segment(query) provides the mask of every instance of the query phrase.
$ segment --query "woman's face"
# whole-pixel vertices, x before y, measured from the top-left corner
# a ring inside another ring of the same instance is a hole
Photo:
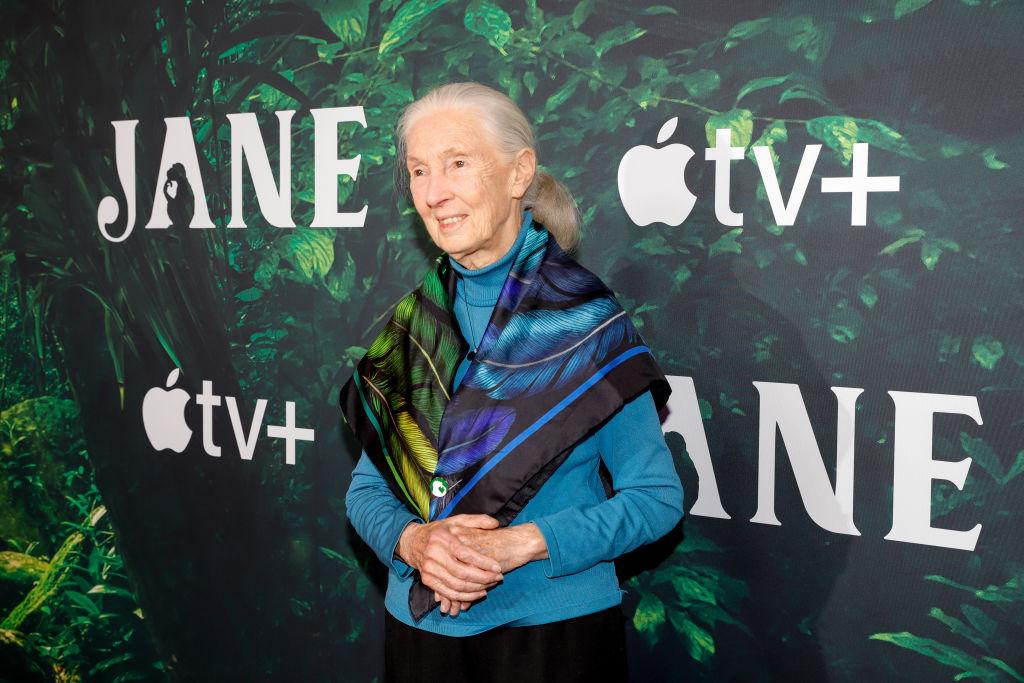
[[[531,181],[535,170],[535,156],[531,149],[522,149],[510,163],[504,161],[480,124],[476,110],[445,109],[421,116],[407,131],[407,165],[414,204],[435,244],[464,267],[478,269],[496,261],[506,253],[515,241],[521,222],[520,201]]]

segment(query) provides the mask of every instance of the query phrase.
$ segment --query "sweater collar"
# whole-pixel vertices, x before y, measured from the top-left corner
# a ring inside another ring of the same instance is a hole
[[[527,228],[532,222],[532,209],[524,209],[523,219],[515,242],[503,256],[493,263],[478,269],[470,269],[463,266],[454,259],[449,258],[452,267],[458,275],[461,292],[470,305],[493,305],[497,300],[513,263],[525,239]]]

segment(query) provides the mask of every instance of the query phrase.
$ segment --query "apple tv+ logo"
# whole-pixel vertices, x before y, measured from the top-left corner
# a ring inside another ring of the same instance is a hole
[[[181,368],[174,368],[167,377],[164,388],[154,387],[148,390],[143,399],[142,412],[144,429],[153,448],[158,451],[168,449],[178,453],[184,452],[194,433],[185,421],[185,407],[192,397],[182,388],[173,388],[179,377]],[[257,400],[252,420],[246,433],[243,426],[235,397],[212,394],[213,382],[204,379],[202,392],[195,396],[195,403],[202,407],[202,435],[204,451],[210,456],[221,457],[221,447],[213,443],[213,408],[221,405],[222,398],[226,403],[239,455],[244,460],[252,460],[268,400],[262,398]],[[285,462],[289,465],[295,465],[295,441],[314,441],[314,429],[295,427],[295,402],[285,401],[286,425],[267,425],[266,436],[285,440]]]
[[[698,199],[685,185],[684,169],[696,152],[680,142],[656,148],[641,144],[629,149],[622,158],[618,167],[617,180],[621,202],[631,220],[639,227],[658,222],[677,227],[686,220]],[[821,144],[806,145],[788,200],[783,198],[769,145],[754,145],[752,149],[776,223],[780,226],[790,226],[794,224],[820,150]],[[900,176],[868,176],[868,143],[853,143],[852,175],[848,177],[822,177],[820,189],[824,193],[849,193],[851,197],[851,226],[866,226],[867,198],[870,192],[899,192]],[[705,149],[704,159],[715,163],[714,200],[716,219],[725,226],[739,226],[743,225],[743,214],[732,211],[730,205],[731,161],[744,159],[745,147],[732,146],[730,129],[716,129],[715,147]],[[657,144],[662,144],[672,136],[678,124],[678,117],[673,117],[663,124],[657,136]]]

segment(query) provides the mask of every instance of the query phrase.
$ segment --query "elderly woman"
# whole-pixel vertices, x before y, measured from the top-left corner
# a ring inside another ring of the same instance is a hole
[[[389,569],[385,621],[385,680],[542,681],[624,680],[627,675],[622,598],[613,559],[672,530],[683,515],[683,491],[661,431],[657,410],[667,402],[669,386],[647,346],[610,290],[596,276],[567,255],[578,241],[579,214],[564,185],[538,169],[533,132],[521,109],[504,94],[475,82],[441,85],[407,107],[397,124],[397,157],[417,211],[433,242],[443,251],[417,288],[403,298],[341,392],[342,411],[363,447],[346,496],[347,513],[355,529]],[[598,467],[604,461],[611,483]]]

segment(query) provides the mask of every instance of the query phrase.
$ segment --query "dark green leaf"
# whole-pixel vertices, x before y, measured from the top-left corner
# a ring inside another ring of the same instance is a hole
[[[259,64],[244,62],[234,62],[217,65],[214,69],[214,73],[220,78],[229,77],[242,79],[248,77],[267,85],[290,97],[307,109],[314,106],[309,97],[283,75],[272,69]]]
[[[593,10],[593,0],[581,0],[575,8],[572,14],[572,24],[574,29],[578,30],[581,26],[591,14]]]
[[[324,230],[298,228],[288,240],[287,253],[288,258],[294,263],[299,273],[308,281],[312,279],[314,275],[325,276],[331,268],[334,258],[333,240],[331,234]]]
[[[809,120],[806,124],[807,130],[811,136],[823,141],[838,154],[843,165],[848,165],[852,158],[854,142],[862,142],[891,151],[906,157],[923,160],[911,147],[900,133],[877,121],[843,116],[827,116]]]
[[[919,228],[914,228],[906,231],[905,236],[891,243],[882,249],[878,254],[892,255],[902,247],[920,240],[926,235],[925,231]]]
[[[939,608],[933,608],[929,611],[929,615],[947,626],[954,635],[957,635],[983,648],[986,647],[984,639],[980,637],[973,629],[960,620],[950,615],[945,614],[945,612]]]
[[[1002,484],[1006,484],[1020,474],[1024,469],[1024,450],[1020,450],[1017,454],[1013,463],[1001,481]]]
[[[1004,351],[1002,343],[990,335],[986,334],[975,338],[972,345],[972,355],[974,360],[987,370],[992,370],[996,364],[1004,355]]]
[[[661,5],[655,5],[653,6],[649,6],[641,10],[641,14],[648,15],[672,14],[677,15],[678,11],[677,9],[669,6]]]
[[[687,639],[688,652],[691,658],[702,663],[711,658],[715,652],[715,645],[713,637],[704,629],[693,622],[682,612],[672,611],[670,617],[673,627]]]
[[[380,43],[378,52],[382,55],[386,54],[411,39],[423,28],[422,24],[424,19],[439,8],[446,4],[449,0],[410,0],[400,7],[385,31]]]
[[[761,34],[767,30],[773,20],[767,16],[759,19],[744,21],[733,26],[726,35],[723,50],[727,51],[742,41]]]
[[[307,36],[320,39],[330,43],[338,41],[339,37],[327,27],[317,13],[297,5],[292,5],[287,12],[267,12],[259,14],[255,19],[232,32],[225,34],[215,42],[211,49],[211,53],[218,56],[238,45],[261,37],[286,37],[292,34]]]
[[[652,593],[645,593],[640,601],[633,616],[633,625],[636,630],[652,648],[657,641],[656,633],[659,626],[665,622],[666,618],[665,606],[660,599]]]
[[[729,252],[737,254],[742,252],[742,246],[737,240],[738,236],[743,232],[743,227],[738,227],[731,230],[723,235],[709,246],[709,258],[719,254]]]
[[[962,670],[971,670],[974,666],[976,660],[965,652],[931,639],[920,637],[908,632],[900,632],[898,633],[876,633],[870,636],[870,639],[886,642],[917,652],[945,665]]]
[[[984,162],[987,167],[993,170],[1002,170],[1009,167],[1010,165],[996,158],[997,151],[993,148],[988,148],[983,151],[981,155]]]
[[[684,74],[681,78],[686,89],[690,96],[699,100],[706,99],[719,89],[721,81],[720,75],[715,71],[707,69],[702,69],[690,74]]]
[[[670,255],[674,253],[674,249],[667,242],[662,235],[655,234],[643,238],[634,245],[637,249],[645,253],[653,255]]]
[[[716,143],[716,130],[727,128],[731,130],[731,145],[745,148],[751,143],[753,126],[752,112],[747,109],[733,109],[718,115],[714,115],[709,118],[705,125],[706,138],[710,147],[714,147]]]
[[[825,96],[816,90],[804,85],[795,85],[786,89],[780,96],[778,102],[780,104],[792,99],[806,99],[815,101],[827,107],[831,107],[832,105]]]
[[[248,302],[254,301],[262,297],[264,291],[255,287],[251,288],[248,288],[240,292],[235,295],[237,299]]]
[[[986,639],[990,639],[994,637],[998,624],[980,609],[970,604],[961,604],[961,611],[968,620],[971,625]]]
[[[538,84],[538,79],[536,75],[533,71],[527,71],[523,76],[523,82],[531,96],[533,95]]]
[[[582,76],[575,72],[560,88],[547,99],[544,108],[544,113],[549,113],[556,110],[573,95],[582,80]]]
[[[334,0],[324,0],[320,6],[320,14],[327,26],[340,38],[342,45],[350,47],[361,44],[365,38],[369,20],[369,10],[370,0],[347,0],[341,3]]]
[[[790,77],[790,74],[780,76],[772,76],[757,78],[747,82],[739,91],[735,100],[735,105],[738,105],[741,99],[750,93],[782,84]]]
[[[502,54],[507,54],[503,48],[512,36],[513,32],[511,19],[507,12],[490,0],[473,0],[467,7],[464,17],[464,25],[470,31],[483,37]]]
[[[786,41],[786,46],[790,51],[802,54],[809,61],[813,63],[819,63],[824,60],[831,46],[835,31],[835,26],[833,22],[826,22],[816,23],[813,17],[806,15],[799,15],[791,18],[777,20],[771,29]]]
[[[646,34],[646,29],[638,27],[632,22],[627,23],[608,30],[600,34],[595,40],[595,51],[598,57],[611,48],[619,46],[637,39]]]

